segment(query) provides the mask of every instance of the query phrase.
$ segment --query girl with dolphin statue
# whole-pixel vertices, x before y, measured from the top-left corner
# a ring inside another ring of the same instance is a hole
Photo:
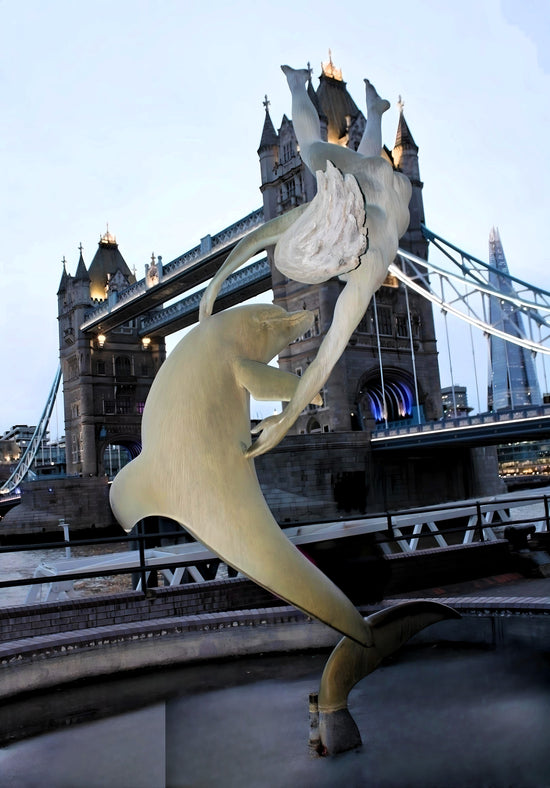
[[[362,740],[346,705],[349,692],[354,685],[421,628],[458,614],[436,602],[411,602],[385,609],[365,620],[348,598],[287,539],[269,510],[258,483],[252,459],[277,445],[309,402],[318,402],[320,391],[362,317],[374,292],[382,284],[409,221],[410,182],[381,155],[381,116],[390,106],[366,80],[368,121],[358,152],[321,141],[318,115],[306,92],[309,71],[283,67],[292,95],[293,122],[303,161],[317,175],[318,193],[310,203],[266,223],[239,242],[205,292],[201,302],[199,324],[181,340],[157,374],[146,403],[142,424],[143,452],[117,474],[111,488],[111,504],[116,517],[127,531],[146,516],[160,515],[175,520],[228,564],[286,601],[345,635],[331,656],[321,680],[319,699],[319,751],[332,754],[356,746]],[[346,283],[336,304],[333,320],[316,357],[301,378],[267,365],[270,360],[312,324],[313,314],[304,310],[292,314],[275,305],[246,305],[212,315],[214,303],[223,281],[250,257],[273,244],[275,265],[297,281],[315,282],[338,276]],[[258,425],[259,438],[250,446],[249,394],[258,399],[288,401],[283,413],[266,419]]]

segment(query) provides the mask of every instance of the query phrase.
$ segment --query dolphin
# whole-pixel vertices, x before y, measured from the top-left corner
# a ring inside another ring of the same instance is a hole
[[[267,364],[270,360],[312,326],[313,314],[306,310],[289,313],[279,305],[244,305],[206,317],[180,341],[160,369],[149,392],[142,419],[142,453],[119,472],[111,485],[110,503],[116,518],[127,532],[142,518],[156,515],[174,519],[226,563],[292,605],[323,622],[362,646],[373,645],[371,630],[350,600],[288,540],[271,514],[261,490],[252,460],[244,454],[250,445],[249,395],[261,400],[290,400],[301,378]]]

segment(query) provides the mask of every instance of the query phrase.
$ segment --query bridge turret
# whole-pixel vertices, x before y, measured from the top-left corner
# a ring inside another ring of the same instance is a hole
[[[392,153],[393,164],[397,169],[407,175],[412,185],[412,197],[409,205],[410,215],[410,222],[408,230],[400,243],[401,247],[424,259],[427,259],[428,244],[422,234],[422,226],[425,222],[422,191],[423,183],[420,178],[419,159],[418,155],[419,149],[415,142],[404,115],[404,103],[399,96],[399,118],[395,141]]]
[[[127,286],[136,282],[135,276],[129,268],[120,252],[115,236],[108,231],[100,237],[98,248],[89,269],[90,295],[92,299],[105,300],[107,293],[106,289],[110,278],[115,276],[119,271]]]

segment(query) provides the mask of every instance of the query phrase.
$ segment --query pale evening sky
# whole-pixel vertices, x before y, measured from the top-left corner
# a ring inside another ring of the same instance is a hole
[[[0,432],[17,423],[37,424],[58,363],[57,292],[65,254],[69,273],[75,272],[80,242],[89,266],[107,222],[129,266],[141,276],[153,250],[167,262],[261,205],[257,150],[264,118],[263,99],[267,92],[273,122],[278,129],[283,113],[290,115],[290,97],[279,64],[303,67],[310,60],[316,78],[329,49],[357,104],[363,108],[363,78],[368,76],[393,105],[384,118],[383,141],[392,148],[397,124],[397,97],[403,96],[407,121],[418,147],[427,226],[478,257],[487,259],[488,235],[493,224],[499,228],[511,273],[550,290],[548,238],[550,151],[548,143],[550,78],[550,6],[546,0],[395,1],[390,5],[353,2],[339,6],[325,0],[272,3],[212,0],[207,5],[170,0],[95,0],[86,4],[65,0],[4,0],[0,5],[0,84],[3,96],[3,125],[0,143],[2,248],[1,255],[0,363],[3,374]],[[454,382],[468,385],[471,404],[475,406],[471,359],[458,330],[453,354]],[[446,350],[440,341],[442,385],[450,385]],[[62,408],[50,428],[62,432]]]

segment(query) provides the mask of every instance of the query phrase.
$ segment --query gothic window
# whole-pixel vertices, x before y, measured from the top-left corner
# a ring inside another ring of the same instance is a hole
[[[117,396],[116,401],[116,414],[121,415],[128,414],[132,412],[131,401],[129,397],[123,396]]]
[[[407,319],[406,315],[402,314],[397,314],[395,320],[396,318],[396,326],[397,336],[403,338],[408,338],[408,326]]]
[[[294,155],[294,150],[292,142],[285,142],[283,145],[283,154],[282,158],[283,164],[291,160]]]
[[[123,377],[131,375],[131,364],[130,359],[126,356],[117,356],[115,359],[115,375]]]
[[[357,332],[362,333],[372,333],[372,328],[374,320],[373,316],[373,312],[371,307],[369,307],[360,322],[357,328]]]
[[[74,419],[78,419],[80,416],[80,406],[78,402],[71,404],[71,418]]]
[[[78,359],[75,357],[71,357],[68,362],[68,379],[70,380],[74,379],[78,377]]]
[[[78,463],[80,460],[80,443],[77,435],[73,434],[71,437],[71,455],[73,463]]]
[[[287,184],[287,189],[289,198],[295,197],[296,191],[296,184],[294,179],[291,179]]]
[[[105,375],[106,373],[106,368],[105,361],[103,360],[99,360],[97,361],[96,362],[96,374],[99,375]]]
[[[378,330],[380,335],[393,336],[392,323],[392,311],[390,306],[384,305],[377,305]]]

